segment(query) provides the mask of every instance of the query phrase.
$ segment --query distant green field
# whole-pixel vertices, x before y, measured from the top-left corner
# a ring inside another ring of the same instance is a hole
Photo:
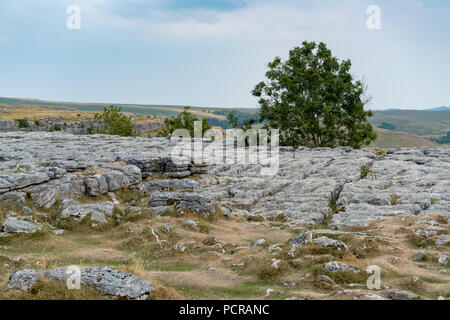
[[[450,129],[450,111],[433,111],[399,110],[388,110],[386,111],[377,111],[374,116],[370,118],[370,122],[377,127],[384,123],[394,125],[396,132],[405,132],[410,133],[427,138],[445,136]]]
[[[8,98],[0,97],[0,108],[2,104],[9,105],[26,105],[42,106],[60,108],[71,108],[83,111],[101,111],[103,108],[113,104],[122,107],[122,111],[146,115],[151,115],[171,117],[177,115],[186,105],[151,105],[129,104],[103,103],[87,103],[67,102],[51,101],[32,99]],[[237,110],[243,113],[251,113],[249,114],[257,113],[258,109],[254,108],[231,108],[203,107],[190,106],[191,109],[201,112],[204,112],[214,114],[223,114],[223,111],[231,111],[232,109]]]
[[[410,134],[424,138],[435,138],[446,136],[448,131],[450,131],[450,110],[438,111],[410,110],[387,110],[385,111],[376,111],[374,115],[369,120],[375,127],[379,127],[390,130],[394,133],[402,133],[402,140],[404,140],[404,133]],[[34,99],[0,98],[0,106],[5,105],[41,106],[53,108],[70,108],[83,111],[101,111],[105,107],[114,103],[82,103],[38,100]],[[213,126],[229,127],[225,117],[231,110],[236,110],[242,119],[253,118],[258,118],[258,108],[229,108],[207,107],[190,107],[197,117],[207,117]],[[153,115],[163,117],[173,117],[179,114],[185,106],[181,105],[150,105],[128,104],[114,104],[121,106],[123,111],[146,115]],[[389,135],[386,133],[382,135],[388,140],[397,139],[398,135]]]

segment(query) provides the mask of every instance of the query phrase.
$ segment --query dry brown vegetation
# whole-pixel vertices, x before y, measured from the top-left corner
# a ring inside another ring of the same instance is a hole
[[[425,243],[416,241],[411,235],[413,230],[423,226],[415,224],[417,217],[405,219],[397,218],[372,224],[368,227],[346,229],[347,234],[338,235],[317,233],[314,238],[325,236],[346,242],[349,251],[319,247],[313,244],[306,244],[297,249],[292,257],[287,255],[289,239],[306,230],[298,226],[293,227],[287,222],[249,222],[243,217],[223,217],[203,218],[193,214],[156,216],[145,208],[146,204],[137,190],[123,190],[115,193],[121,204],[116,210],[126,217],[119,222],[112,220],[106,225],[93,229],[88,221],[62,225],[67,230],[59,237],[47,229],[34,235],[20,235],[0,239],[0,299],[94,299],[103,298],[96,291],[89,288],[74,292],[67,292],[61,284],[44,278],[30,294],[7,290],[8,277],[15,269],[34,268],[52,268],[78,265],[82,267],[107,266],[130,272],[150,280],[156,288],[150,299],[283,299],[295,296],[308,299],[341,299],[354,297],[338,293],[345,289],[364,289],[367,294],[379,294],[364,288],[369,275],[364,270],[371,265],[378,265],[382,271],[382,285],[415,293],[424,298],[450,297],[450,269],[437,263],[437,253],[449,251],[448,247],[438,249],[431,240]],[[341,261],[360,270],[360,273],[346,272],[329,273],[324,270],[324,265],[331,261]],[[34,208],[33,218],[42,222],[46,221],[45,213],[52,224],[60,211],[56,206],[46,211]],[[420,261],[414,261],[413,256],[423,246],[427,246],[427,255]],[[445,218],[431,217],[445,229],[442,233],[448,233],[450,229]],[[316,281],[316,275],[328,275],[337,285]],[[131,213],[124,204],[133,204],[142,208],[141,214]],[[87,197],[78,200],[84,203],[108,200],[107,196],[95,199]],[[253,247],[247,247],[257,239],[266,239],[266,244]],[[0,213],[0,222],[4,221],[6,212],[15,208],[1,208]],[[199,223],[195,228],[184,225],[188,218]],[[174,247],[181,240],[186,248],[182,253]],[[167,233],[162,230],[167,224],[173,228]],[[214,235],[221,247],[217,246],[209,235]],[[275,290],[269,295],[265,295],[268,288]],[[157,234],[162,244],[157,242],[153,232]],[[420,281],[412,282],[412,277],[419,277]],[[279,260],[277,268],[272,265],[275,260]],[[280,249],[272,249],[277,243]],[[368,298],[361,294],[360,299]]]

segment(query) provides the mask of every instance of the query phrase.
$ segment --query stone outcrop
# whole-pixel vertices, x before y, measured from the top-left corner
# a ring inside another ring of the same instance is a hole
[[[9,217],[2,223],[3,231],[7,236],[7,234],[28,233],[33,233],[37,231],[42,229],[42,226],[39,225],[34,223],[18,219],[18,218],[13,217]]]
[[[35,121],[30,119],[26,120],[24,118],[24,124],[20,125],[18,121],[12,120],[0,120],[0,132],[13,132],[17,131],[28,132],[64,132],[79,135],[83,135],[95,133],[99,129],[105,128],[101,121],[93,120],[93,119],[74,122],[69,122],[69,119],[62,117],[47,117]],[[165,123],[162,121],[133,121],[135,130],[137,134],[152,132],[163,127]]]
[[[85,218],[86,216],[91,215],[91,220],[101,223],[107,223],[106,216],[111,217],[113,213],[114,209],[114,203],[110,202],[106,202],[94,204],[87,204],[83,205],[78,203],[75,201],[68,201],[66,200],[63,204],[64,211],[60,214],[62,219],[72,219],[77,222],[79,222]]]
[[[149,209],[156,208],[164,208],[172,207],[179,211],[188,210],[194,213],[201,215],[209,215],[215,213],[215,204],[213,200],[206,195],[200,193],[194,192],[155,192],[150,195],[149,201]]]
[[[128,273],[122,272],[106,267],[104,268],[88,268],[80,270],[80,284],[90,286],[96,289],[103,294],[115,298],[123,298],[135,300],[144,300],[154,291],[154,287],[149,281]],[[35,270],[27,269],[13,272],[10,278],[8,285],[8,289],[19,289],[25,291],[30,291],[35,283],[37,282],[40,276],[42,276],[59,281],[67,282],[72,277],[77,277],[76,270],[62,268],[53,270]]]
[[[48,133],[0,132],[0,205],[24,206],[26,196],[30,196],[38,207],[47,208],[53,205],[56,201],[84,196],[94,197],[125,188],[140,190],[142,194],[149,194],[149,207],[158,214],[169,208],[180,210],[187,209],[200,214],[209,214],[215,211],[215,205],[219,205],[224,214],[264,217],[271,220],[280,217],[299,224],[316,225],[328,220],[328,228],[342,228],[350,226],[368,226],[371,222],[401,216],[434,214],[448,216],[450,205],[450,148],[399,148],[380,155],[373,151],[352,149],[347,147],[333,149],[279,148],[279,171],[273,178],[261,175],[262,164],[219,163],[206,156],[200,161],[181,156],[174,159],[171,153],[175,144],[181,142],[163,138],[123,138],[115,136],[97,135],[77,136],[60,132]],[[199,181],[184,179],[194,175],[201,175]],[[241,148],[236,152],[244,154],[249,150]],[[201,141],[206,146],[213,146],[213,142]]]

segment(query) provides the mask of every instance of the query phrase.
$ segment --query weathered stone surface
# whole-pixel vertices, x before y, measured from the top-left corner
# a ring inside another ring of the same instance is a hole
[[[436,244],[439,245],[447,245],[445,244],[450,243],[450,236],[448,235],[443,235],[439,236],[436,240]]]
[[[328,228],[342,228],[352,226],[367,226],[372,222],[399,216],[419,215],[424,217],[430,214],[450,216],[450,183],[448,178],[450,171],[450,147],[432,148],[404,148],[388,150],[386,156],[378,156],[375,152],[348,148],[297,148],[279,148],[279,171],[274,177],[261,176],[261,163],[240,164],[221,163],[210,159],[208,154],[198,162],[180,155],[175,162],[170,155],[177,142],[166,138],[125,138],[101,135],[76,136],[61,132],[35,132],[31,134],[24,132],[0,133],[0,206],[9,203],[24,205],[24,193],[29,194],[45,208],[56,198],[62,199],[88,195],[95,196],[119,190],[124,187],[139,188],[144,192],[179,191],[193,191],[222,208],[226,216],[241,215],[260,215],[269,220],[281,216],[290,222],[300,224],[315,225],[329,218]],[[158,180],[142,183],[142,180],[157,175],[166,175],[177,180]],[[194,182],[179,179],[194,174],[201,174],[202,179]],[[366,177],[361,177],[362,165],[368,166],[372,172]],[[168,203],[152,206],[152,210],[163,212]],[[220,146],[221,142],[203,142],[205,146]],[[240,155],[247,153],[249,149],[237,148],[236,153]],[[55,197],[47,192],[50,188],[56,192]],[[185,204],[197,203],[189,200]]]
[[[321,237],[320,237],[313,240],[314,243],[326,248],[330,247],[334,247],[339,249],[343,248],[347,250],[349,250],[348,249],[347,245],[343,242],[339,240],[337,240],[331,239],[325,236]]]
[[[197,225],[197,223],[195,221],[191,220],[186,220],[185,222],[185,226],[186,225],[190,227],[196,227]]]
[[[415,295],[411,293],[404,291],[398,291],[392,290],[387,293],[388,297],[392,299],[393,300],[413,300],[418,299],[418,296]]]
[[[153,286],[149,281],[128,273],[120,272],[105,266],[105,268],[91,268],[81,269],[80,283],[86,285],[91,286],[95,288],[105,295],[114,297],[141,300],[146,299],[154,290]],[[70,277],[76,275],[72,269],[66,269],[65,268],[52,270],[32,270],[28,269],[17,271],[11,274],[8,286],[9,289],[17,289],[29,291],[36,282],[39,276],[43,276],[60,281],[67,281]]]
[[[414,255],[414,260],[419,261],[425,257],[426,253],[426,251],[424,250],[422,250],[418,252]]]
[[[331,278],[325,275],[318,275],[316,279],[316,281],[321,281],[326,282],[332,285],[337,285]]]
[[[443,265],[447,265],[448,263],[448,255],[441,253],[439,253],[438,256],[438,262]]]
[[[75,221],[79,222],[84,219],[87,215],[91,214],[91,220],[101,223],[106,223],[106,216],[111,217],[113,213],[114,209],[114,204],[111,202],[106,202],[94,204],[85,204],[83,205],[72,201],[69,203],[66,202],[63,206],[67,206],[61,214],[61,219],[66,219],[70,218]]]
[[[0,194],[0,206],[13,206],[17,207],[22,206],[26,204],[26,202],[25,198],[26,194],[22,192],[6,192],[8,193]]]
[[[30,120],[27,121],[28,126],[25,128],[19,128],[18,122],[13,120],[0,120],[0,132],[13,132],[17,131],[36,132],[61,131],[72,134],[83,135],[92,133],[99,129],[103,129],[104,125],[101,121],[95,120],[87,120],[76,122],[67,122],[67,117],[46,117],[41,119],[37,122]],[[134,129],[138,134],[152,132],[164,126],[163,121],[146,121],[146,122],[131,120],[134,124]]]
[[[14,217],[8,217],[2,225],[3,227],[3,231],[6,233],[16,234],[17,233],[33,233],[37,231],[42,229],[42,226],[26,221],[24,221]]]
[[[259,246],[266,243],[266,240],[264,239],[260,239],[250,244],[250,247],[254,247]]]
[[[312,233],[308,231],[309,232],[305,232],[294,238],[289,241],[290,244],[293,245],[299,245],[308,243],[312,242]]]
[[[56,202],[57,190],[56,188],[52,188],[54,189],[49,189],[37,194],[35,194],[32,196],[35,201],[35,203],[37,207],[42,207],[47,209],[49,208]]]
[[[215,205],[211,198],[203,194],[195,192],[179,192],[181,193],[173,192],[154,192],[149,199],[149,208],[157,207],[174,206],[179,210],[187,209],[195,213],[202,215],[207,215],[215,213]]]
[[[143,183],[141,189],[141,193],[147,193],[157,191],[198,191],[202,188],[198,185],[200,184],[194,180],[186,179],[181,180],[177,179],[163,180],[159,179],[155,179],[148,182]]]
[[[327,272],[349,271],[351,271],[357,273],[360,271],[352,267],[350,267],[346,264],[342,262],[334,261],[333,261],[325,264],[325,267],[324,267]]]

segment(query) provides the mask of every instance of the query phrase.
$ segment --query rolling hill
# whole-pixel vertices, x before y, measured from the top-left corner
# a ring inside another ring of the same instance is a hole
[[[425,110],[427,111],[446,111],[450,110],[450,108],[445,106],[442,106],[440,107],[428,109]]]
[[[446,107],[441,107],[437,108],[424,110],[402,110],[394,109],[374,112],[374,116],[368,119],[376,129],[379,137],[371,146],[383,148],[392,147],[436,146],[437,144],[428,140],[430,138],[438,138],[446,135],[450,128],[450,108]],[[0,97],[0,108],[19,106],[25,110],[27,106],[46,108],[49,110],[57,110],[58,114],[67,110],[77,110],[86,112],[99,111],[114,103],[84,103],[40,100],[36,99],[4,98]],[[254,117],[258,117],[258,108],[228,108],[206,107],[191,107],[190,112],[201,118],[207,118],[213,126],[227,127],[226,114],[232,110],[236,110],[242,119]],[[159,117],[172,117],[177,115],[184,110],[184,106],[178,105],[152,105],[130,104],[114,104],[121,106],[124,112],[130,112],[145,115],[153,115]]]
[[[422,110],[387,110],[385,111],[376,111],[373,116],[369,120],[373,125],[377,127],[383,124],[388,124],[393,125],[393,131],[414,134],[426,138],[445,136],[449,130],[450,132],[450,110],[436,111],[431,112]]]

